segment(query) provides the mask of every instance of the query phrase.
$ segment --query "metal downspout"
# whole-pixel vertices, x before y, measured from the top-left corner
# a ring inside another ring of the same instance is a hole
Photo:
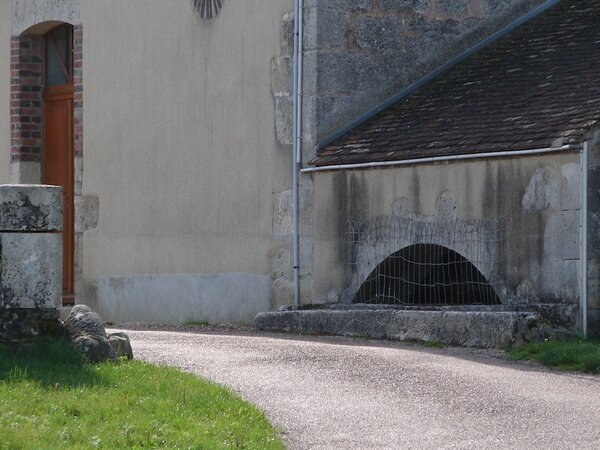
[[[299,246],[299,174],[301,167],[302,143],[302,90],[303,68],[303,0],[295,0],[294,31],[294,50],[293,73],[293,152],[292,163],[293,167],[292,182],[292,203],[293,207],[292,218],[292,243],[293,265],[294,289],[294,306],[300,305],[300,297],[299,274],[300,269]]]
[[[588,313],[587,309],[588,305],[587,292],[587,228],[588,200],[588,142],[584,142],[580,155],[580,178],[581,184],[580,199],[581,203],[580,210],[580,293],[581,325],[582,335],[587,336],[588,330],[587,317]]]

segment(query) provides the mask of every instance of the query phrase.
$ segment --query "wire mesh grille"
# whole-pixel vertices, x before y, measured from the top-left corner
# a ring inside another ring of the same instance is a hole
[[[492,219],[463,221],[459,220],[434,222],[394,217],[380,217],[365,225],[354,221],[348,221],[346,234],[347,250],[347,263],[351,266],[352,276],[348,293],[355,303],[366,303],[416,305],[494,305],[502,303],[499,294],[504,284],[505,246],[508,235],[508,219]]]

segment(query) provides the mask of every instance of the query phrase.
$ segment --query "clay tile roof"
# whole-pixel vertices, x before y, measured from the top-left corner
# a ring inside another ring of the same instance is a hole
[[[582,142],[589,132],[600,127],[600,0],[563,0],[556,5],[456,66],[412,95],[396,103],[325,148],[311,163],[317,166],[398,160],[436,156],[544,148]]]

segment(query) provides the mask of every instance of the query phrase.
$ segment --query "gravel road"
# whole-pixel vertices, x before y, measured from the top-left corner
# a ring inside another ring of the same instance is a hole
[[[314,338],[244,332],[129,331],[135,357],[156,363],[176,366],[230,387],[245,399],[259,406],[281,432],[289,449],[464,448],[472,449],[499,448],[531,449],[600,448],[600,377],[572,374],[557,374],[532,364],[513,363],[505,360],[498,353],[459,349],[430,349],[408,345],[340,338]]]

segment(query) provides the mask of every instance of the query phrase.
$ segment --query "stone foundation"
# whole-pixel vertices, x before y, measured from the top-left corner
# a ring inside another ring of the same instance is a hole
[[[258,330],[277,331],[318,335],[338,335],[362,338],[425,342],[434,342],[445,345],[485,348],[507,349],[521,343],[568,336],[566,329],[550,327],[541,316],[531,312],[485,311],[441,311],[378,309],[314,309],[304,310],[269,312],[258,314],[255,320],[255,325]]]
[[[40,336],[53,336],[62,333],[62,329],[59,319],[59,313],[58,309],[43,309],[24,308],[20,309],[0,309],[0,342],[17,343],[30,341],[33,337]]]

